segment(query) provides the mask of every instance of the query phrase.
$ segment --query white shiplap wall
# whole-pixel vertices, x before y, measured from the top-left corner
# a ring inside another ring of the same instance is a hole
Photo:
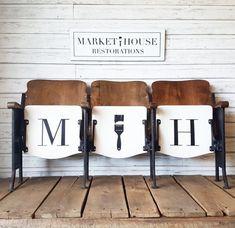
[[[227,154],[227,165],[229,174],[235,174],[235,0],[229,0],[94,0],[0,0],[0,176],[9,176],[11,159],[11,111],[5,108],[8,101],[20,101],[20,94],[26,90],[26,82],[31,79],[81,79],[89,83],[96,79],[125,80],[144,80],[150,85],[152,81],[159,80],[207,79],[211,84],[212,91],[216,93],[216,97],[220,100],[230,100],[230,106],[226,114]],[[86,31],[103,29],[104,31],[115,30],[123,31],[131,28],[137,31],[146,30],[152,31],[156,28],[166,28],[166,61],[157,63],[119,64],[94,64],[86,63],[79,65],[70,61],[70,55],[69,30],[74,28]],[[31,157],[26,154],[24,158],[25,175],[69,175],[82,174],[82,156],[76,156],[59,160],[47,160]],[[148,159],[145,155],[126,159],[112,159],[96,156],[91,156],[91,174],[148,174]],[[158,174],[214,174],[214,161],[213,156],[206,156],[201,158],[187,159],[180,159],[158,156],[156,161]]]

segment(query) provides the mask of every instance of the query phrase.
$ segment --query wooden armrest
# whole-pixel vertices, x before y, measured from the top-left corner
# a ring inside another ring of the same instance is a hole
[[[16,102],[8,102],[7,104],[7,108],[12,109],[22,109],[22,106]]]
[[[157,108],[157,104],[152,102],[150,102],[149,106],[150,110],[152,108]]]
[[[215,108],[220,108],[218,107],[222,108],[226,108],[229,107],[229,102],[227,101],[221,101],[215,104]]]
[[[86,101],[81,103],[81,107],[84,109],[90,109],[91,108],[89,102]]]

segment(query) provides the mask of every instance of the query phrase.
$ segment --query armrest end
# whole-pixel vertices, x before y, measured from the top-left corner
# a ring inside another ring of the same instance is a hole
[[[153,108],[157,108],[157,104],[152,102],[151,101],[149,107],[150,109]]]
[[[85,109],[90,109],[90,104],[87,102],[82,102],[81,105],[82,108]]]
[[[22,106],[16,102],[8,102],[7,104],[7,108],[10,109],[22,109]]]
[[[227,101],[221,101],[215,104],[215,108],[225,108],[229,107],[229,102]]]

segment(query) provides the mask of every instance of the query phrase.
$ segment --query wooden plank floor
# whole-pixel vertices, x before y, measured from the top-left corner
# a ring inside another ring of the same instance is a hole
[[[124,227],[128,224],[133,227],[150,227],[156,223],[164,227],[184,227],[188,223],[194,227],[235,227],[235,176],[229,176],[229,182],[232,189],[224,190],[222,182],[215,182],[212,177],[194,176],[158,176],[157,181],[158,189],[152,189],[149,177],[135,176],[96,176],[91,179],[88,189],[82,188],[82,177],[51,177],[29,178],[11,194],[7,190],[8,184],[7,180],[0,179],[0,227],[8,227],[12,226],[16,227],[20,224],[25,227],[34,227],[40,222],[46,226],[57,224],[72,224],[79,219],[79,223],[85,227],[89,225],[97,227],[104,227],[105,221],[118,227]]]

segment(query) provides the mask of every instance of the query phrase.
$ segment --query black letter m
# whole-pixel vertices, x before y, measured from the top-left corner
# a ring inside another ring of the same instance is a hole
[[[38,119],[42,121],[42,130],[41,141],[41,145],[39,146],[47,146],[45,145],[44,144],[44,140],[43,142],[44,134],[44,125],[45,127],[47,132],[51,145],[53,145],[55,139],[61,125],[61,138],[60,142],[61,141],[60,145],[57,146],[66,146],[65,143],[65,121],[69,119],[61,119],[58,126],[56,131],[54,135],[55,136],[53,136],[47,119]]]

